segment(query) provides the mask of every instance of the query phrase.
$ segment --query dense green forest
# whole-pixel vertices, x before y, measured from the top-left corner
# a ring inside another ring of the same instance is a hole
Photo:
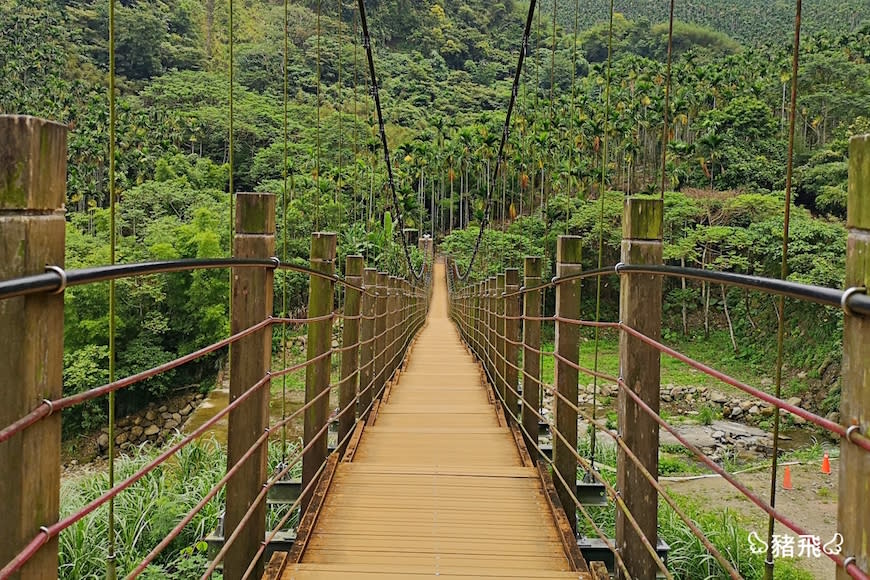
[[[612,65],[607,64],[607,14],[604,3],[545,2],[533,28],[503,171],[492,175],[527,5],[521,1],[368,2],[376,62],[404,224],[434,234],[462,263],[491,193],[494,220],[484,249],[490,271],[515,262],[526,251],[552,252],[557,234],[576,231],[588,237],[587,260],[596,262],[599,200],[604,199],[604,262],[617,258],[621,195],[657,192],[662,148],[667,24],[649,2],[616,3]],[[364,251],[378,266],[399,271],[404,263],[384,214],[392,212],[354,2],[291,2],[285,39],[283,2],[255,0],[234,3],[234,190],[272,191],[280,196],[279,248],[286,239],[289,260],[306,258],[309,232],[325,227],[341,230],[340,253]],[[788,117],[790,4],[733,0],[715,8],[678,1],[667,153],[667,258],[676,263],[778,276]],[[117,5],[117,119],[118,257],[122,261],[221,256],[229,252],[229,37],[227,0],[123,1]],[[90,0],[1,0],[0,17],[0,112],[42,115],[69,124],[68,226],[67,265],[74,268],[109,262],[108,202],[107,3]],[[814,3],[807,14],[801,57],[797,125],[793,279],[832,286],[842,284],[847,137],[870,129],[870,23],[859,22],[861,1]],[[227,335],[227,274],[199,272],[119,282],[118,373],[128,375]],[[78,392],[107,380],[107,293],[102,285],[67,290],[65,390]],[[672,329],[684,335],[721,323],[722,305],[746,310],[733,344],[756,343],[755,331],[773,316],[771,309],[734,291],[678,285],[668,290]],[[223,361],[215,358],[137,386],[119,399],[123,410],[184,383],[209,386]],[[823,345],[797,363],[819,364],[836,353],[836,315],[823,312]],[[105,411],[97,404],[65,422],[71,431],[100,425]],[[290,285],[293,311],[305,305],[304,278],[280,277],[277,290]]]

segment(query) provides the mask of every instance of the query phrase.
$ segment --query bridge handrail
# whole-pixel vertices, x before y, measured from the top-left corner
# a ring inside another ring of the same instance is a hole
[[[726,383],[791,414],[800,417],[870,453],[870,439],[855,425],[844,426],[760,390],[685,355],[623,322],[596,322],[562,316],[508,315],[501,304],[531,293],[586,279],[619,274],[631,276],[640,274],[691,279],[739,287],[839,308],[852,316],[870,314],[870,297],[857,288],[844,291],[791,281],[727,272],[661,265],[631,265],[619,263],[612,266],[556,278],[531,288],[521,287],[513,291],[503,291],[501,285],[470,284],[458,289],[450,279],[451,304],[465,340],[478,355],[506,414],[511,417],[530,442],[537,442],[537,434],[529,433],[517,410],[510,407],[500,389],[504,387],[523,404],[523,412],[528,411],[540,421],[548,421],[537,409],[531,409],[502,371],[509,368],[548,391],[558,400],[612,438],[655,490],[674,510],[732,578],[740,578],[739,574],[703,533],[679,507],[634,454],[622,436],[598,425],[590,415],[553,386],[529,374],[515,361],[508,360],[504,345],[521,346],[530,352],[548,356],[582,373],[613,382],[661,426],[671,433],[699,459],[772,517],[799,535],[807,535],[806,531],[749,490],[696,447],[685,441],[673,427],[640,398],[622,378],[585,368],[555,352],[532,347],[500,330],[506,321],[549,322],[577,326],[616,329],[637,339],[656,350],[718,380]],[[617,492],[576,450],[556,425],[551,425],[552,435],[563,442],[576,461],[604,486],[608,495],[625,515],[637,532],[636,522]],[[851,577],[866,580],[869,576],[850,557],[823,552]],[[553,474],[579,509],[608,546],[612,547],[558,469]],[[661,570],[668,574],[652,547],[640,533],[645,547]],[[531,443],[531,449],[555,467],[554,461],[548,458],[539,444]],[[614,552],[617,566],[625,566],[618,553]]]
[[[362,368],[377,367],[366,386],[361,385],[350,402],[332,419],[328,420],[303,448],[276,473],[269,477],[243,518],[211,564],[210,571],[217,566],[271,487],[288,473],[326,432],[330,424],[356,408],[362,396],[378,386],[379,391],[358,414],[364,418],[386,387],[390,375],[395,373],[426,313],[429,293],[420,285],[397,283],[387,289],[387,295],[396,297],[395,309],[391,298],[384,315],[360,312],[346,316],[340,309],[321,316],[298,318],[271,316],[222,340],[147,370],[77,394],[43,402],[29,413],[0,430],[0,444],[56,412],[131,386],[239,342],[245,338],[278,325],[305,325],[336,320],[372,322],[382,316],[389,320],[384,329],[364,341],[358,334],[354,343],[330,348],[319,355],[277,371],[267,370],[266,374],[214,416],[165,450],[139,470],[72,514],[52,524],[43,526],[13,559],[5,563],[0,571],[0,579],[5,579],[17,571],[53,538],[115,497],[162,464],[275,379],[302,370],[335,354],[358,353],[359,347],[373,343],[378,339],[387,339],[383,353],[393,353],[378,366],[374,356],[347,376],[328,386],[298,409],[267,428],[220,480],[154,549],[139,564],[128,577],[136,577],[159,555],[207,503],[212,500],[250,457],[268,441],[270,435],[296,418],[332,392],[359,376]],[[67,287],[138,276],[209,269],[236,268],[262,268],[292,271],[327,280],[354,290],[371,299],[386,294],[343,278],[302,266],[281,263],[277,258],[259,259],[219,258],[213,259],[178,260],[115,265],[67,271],[55,267],[42,274],[0,281],[0,300],[48,292],[63,292]],[[274,538],[294,508],[300,504],[316,483],[316,476],[301,493],[285,517],[271,533]],[[252,560],[252,567],[266,547],[262,545]],[[339,443],[339,449],[353,434],[352,428]],[[325,460],[321,463],[318,473],[327,465]]]

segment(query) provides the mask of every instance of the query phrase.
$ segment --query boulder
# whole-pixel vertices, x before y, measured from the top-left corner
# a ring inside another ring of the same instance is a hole
[[[168,407],[165,405],[163,405],[158,408],[158,412],[160,413],[164,413],[168,411]]]
[[[192,411],[192,405],[188,404],[179,410],[179,414],[183,416],[185,416],[189,415]]]
[[[739,406],[737,406],[732,409],[730,414],[729,417],[732,418],[738,418],[742,416],[744,412],[744,410]]]
[[[153,424],[146,428],[144,432],[144,436],[148,437],[152,437],[156,435],[160,432],[160,428]]]
[[[757,415],[760,413],[760,409],[757,405],[753,405],[748,409],[748,413],[751,415]]]
[[[181,423],[172,419],[168,419],[164,424],[164,430],[168,432],[169,430],[174,429]]]
[[[149,422],[153,422],[157,417],[157,414],[152,410],[148,410],[145,415],[145,419]]]
[[[115,439],[115,444],[119,446],[122,445],[128,441],[129,437],[128,432],[124,431],[117,435]]]
[[[101,433],[97,440],[97,445],[98,445],[100,449],[105,449],[108,447],[109,441],[108,434],[104,433]]]
[[[140,426],[137,425],[132,428],[130,432],[130,438],[134,440],[139,439],[142,435],[144,432],[144,428]]]
[[[790,405],[800,407],[803,400],[799,397],[791,397],[786,400],[786,402]]]

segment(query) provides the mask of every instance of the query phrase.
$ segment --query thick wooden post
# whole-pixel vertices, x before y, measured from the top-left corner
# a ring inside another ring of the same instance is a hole
[[[389,330],[388,335],[388,366],[387,379],[391,379],[394,375],[395,370],[397,366],[398,356],[400,346],[399,341],[399,279],[395,276],[389,276],[389,283],[388,314],[387,322]]]
[[[343,441],[348,434],[353,428],[355,421],[355,408],[344,410],[352,404],[358,392],[357,388],[359,376],[359,347],[361,300],[361,292],[350,285],[361,286],[363,281],[364,258],[358,255],[346,256],[345,279],[349,284],[345,289],[344,320],[342,342],[341,367],[341,380],[339,409],[345,413],[339,418],[338,431],[338,442]]]
[[[373,399],[377,399],[387,379],[386,365],[388,360],[386,353],[387,339],[387,315],[389,291],[389,275],[385,272],[377,272],[377,287],[375,330],[376,339],[374,343],[375,371],[375,378],[372,395]]]
[[[524,296],[523,339],[524,350],[523,355],[523,398],[522,421],[531,457],[537,457],[537,450],[539,427],[538,413],[541,401],[540,390],[541,365],[540,367],[541,322],[535,319],[541,316],[541,291],[537,288],[541,285],[542,261],[541,257],[524,257],[524,285],[527,291]]]
[[[841,440],[840,451],[838,518],[838,530],[844,537],[843,557],[854,556],[858,567],[865,571],[870,570],[870,470],[870,453],[846,440]],[[848,235],[846,265],[846,287],[863,287],[870,290],[870,134],[851,138],[847,215]],[[863,436],[870,436],[870,323],[870,317],[845,313],[844,318],[844,346],[840,411],[843,423],[850,427],[855,425]],[[851,576],[838,566],[836,579],[845,580]]]
[[[496,387],[497,383],[495,373],[495,362],[496,358],[495,339],[495,307],[496,277],[490,277],[487,279],[486,292],[486,365],[494,387]]]
[[[500,394],[503,401],[505,400],[505,375],[504,371],[505,365],[505,343],[504,338],[505,334],[504,313],[505,274],[501,273],[496,276],[496,294],[495,298],[496,312],[496,353],[495,362],[496,366],[495,377],[496,386]]]
[[[236,224],[233,256],[239,258],[269,258],[275,253],[275,195],[259,193],[237,193],[236,198]],[[233,268],[231,333],[237,333],[266,319],[273,314],[273,268]],[[268,426],[270,385],[266,384],[238,407],[230,411],[228,419],[227,455],[228,469],[236,465]],[[267,375],[270,368],[272,329],[266,328],[234,344],[230,352],[230,401],[236,400]],[[227,483],[224,531],[226,538],[234,531],[256,498],[266,480],[267,447],[263,444]],[[257,551],[265,535],[266,513],[265,502],[261,502],[242,532],[227,552],[224,562],[224,577],[230,579],[241,578]],[[254,571],[257,576],[262,575],[262,561]]]
[[[660,199],[628,198],[624,207],[621,259],[624,264],[662,264],[662,228],[663,204]],[[620,283],[620,320],[625,324],[657,340],[661,337],[662,295],[661,276],[641,274],[622,275]],[[660,391],[660,352],[623,332],[620,336],[620,366],[624,383],[658,414]],[[627,445],[652,475],[658,477],[659,426],[620,388],[618,398],[618,422],[620,433]],[[657,492],[621,449],[618,453],[617,474],[618,489],[628,508],[653,546],[657,544]],[[645,548],[621,510],[617,510],[616,531],[617,545],[632,577],[640,580],[653,579],[658,569],[655,561]]]
[[[576,506],[571,495],[576,489],[577,459],[575,455],[577,447],[577,412],[572,406],[578,404],[578,370],[565,361],[578,364],[580,327],[573,323],[557,321],[555,327],[555,351],[563,360],[555,359],[555,379],[556,387],[561,396],[554,398],[554,416],[556,430],[563,436],[564,440],[554,434],[553,443],[553,454],[554,466],[564,481],[556,484],[557,492],[572,528],[576,532]],[[578,274],[582,271],[581,258],[582,238],[575,236],[559,236],[557,243],[556,277],[565,277]],[[580,301],[581,283],[579,279],[558,284],[556,288],[556,317],[566,320],[578,320],[580,316]]]
[[[324,428],[327,424],[329,412],[329,395],[324,395],[309,407],[304,413],[304,433],[303,442],[305,446],[312,445],[303,455],[302,487],[306,487],[313,481],[322,463],[326,460],[328,452],[328,433]],[[335,270],[336,246],[336,233],[316,232],[312,234],[310,256],[310,268],[328,275],[333,275]],[[333,312],[334,304],[334,281],[311,274],[309,286],[308,315],[311,318],[326,316]],[[318,361],[306,367],[306,404],[329,388],[331,369],[331,355],[327,355]],[[325,320],[308,324],[307,359],[311,360],[331,350],[333,320]],[[305,499],[304,506],[309,502]],[[311,495],[305,496],[310,499]]]
[[[360,395],[357,415],[363,419],[372,401],[373,379],[376,375],[374,363],[374,340],[376,297],[376,287],[377,273],[375,268],[365,268],[363,275],[365,292],[362,296],[361,305],[360,338],[361,343],[360,350],[360,366],[359,385]]]
[[[67,131],[65,126],[33,117],[19,116],[0,116],[0,280],[43,273],[47,265],[64,268]],[[49,400],[61,397],[63,354],[63,294],[43,294],[0,300],[0,407],[0,426],[9,425]],[[61,415],[59,411],[0,444],[0,494],[4,501],[2,524],[0,528],[0,567],[11,561],[28,542],[39,534],[39,527],[53,524],[58,521],[60,475]],[[23,579],[56,577],[58,565],[58,542],[54,537],[13,577]]]
[[[504,299],[504,307],[505,319],[504,323],[505,333],[505,344],[504,348],[505,356],[505,398],[507,409],[519,419],[521,411],[518,407],[518,368],[519,361],[517,344],[519,337],[519,296],[511,296]],[[505,294],[517,293],[519,287],[519,270],[514,268],[508,268],[505,273]]]

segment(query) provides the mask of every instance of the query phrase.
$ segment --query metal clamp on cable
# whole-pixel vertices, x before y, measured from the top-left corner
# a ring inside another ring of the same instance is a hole
[[[559,280],[559,276],[555,276],[551,279],[550,284],[555,285],[557,285]]]
[[[615,273],[620,274],[620,269],[625,266],[624,262],[617,262],[619,263],[615,264],[614,269]]]
[[[859,425],[852,425],[847,428],[845,434],[845,438],[850,442],[854,443],[852,437],[854,433],[861,434]]]
[[[50,416],[54,413],[54,409],[53,402],[50,400],[46,398],[47,399],[43,399],[42,403],[48,405],[49,409],[49,411],[48,416]]]
[[[279,258],[276,256],[274,256],[268,259],[274,264],[273,269],[277,269],[281,266],[281,262]]]
[[[849,565],[856,564],[857,560],[855,556],[849,556],[843,560],[843,564],[842,564],[844,569],[847,569]]]
[[[842,295],[840,303],[842,310],[848,315],[853,317],[858,315],[851,309],[848,303],[849,300],[853,294],[862,293],[866,292],[867,288],[862,286],[857,287],[853,287],[846,289]]]
[[[65,270],[57,266],[51,265],[46,265],[45,269],[47,273],[48,272],[52,272],[57,274],[60,278],[60,286],[55,290],[50,293],[55,294],[60,294],[64,292],[67,286],[67,276]]]

